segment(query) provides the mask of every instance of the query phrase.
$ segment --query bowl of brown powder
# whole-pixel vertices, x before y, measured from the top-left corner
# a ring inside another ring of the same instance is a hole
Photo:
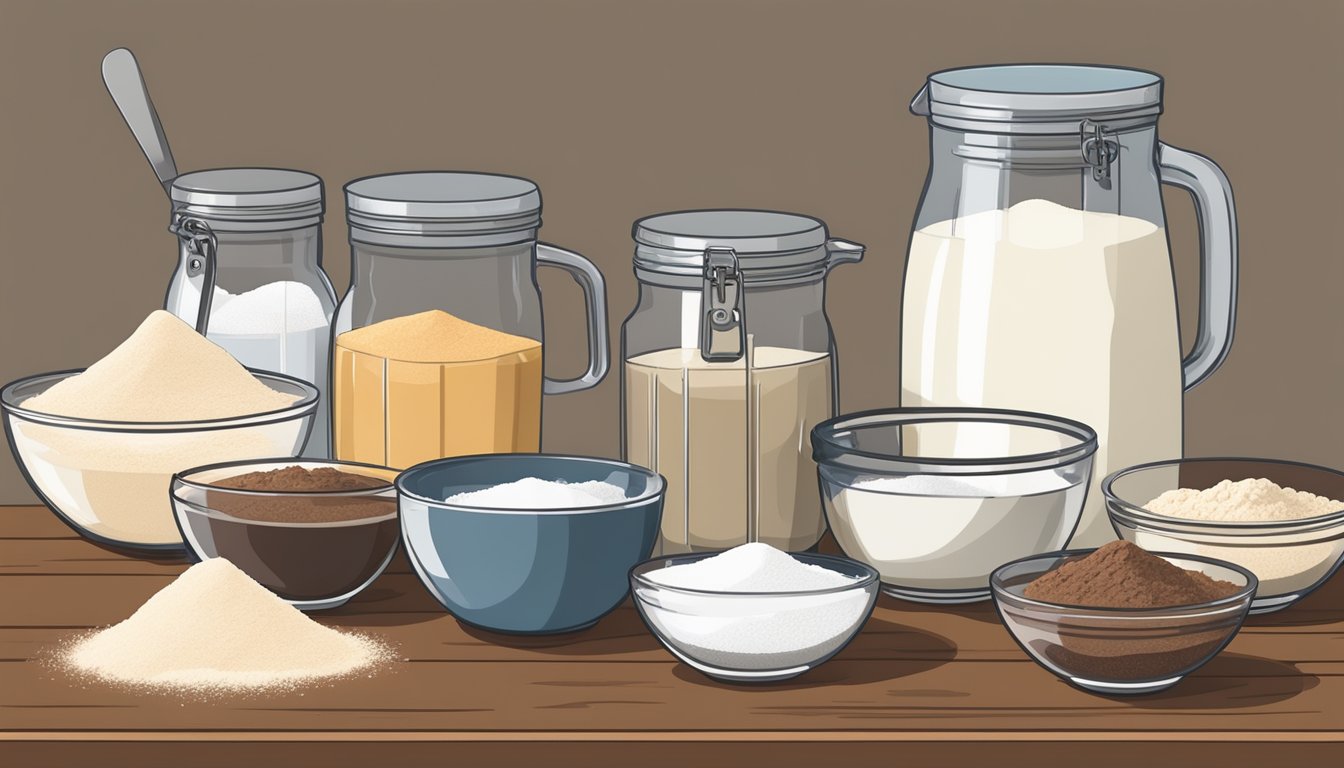
[[[1201,458],[1159,462],[1128,468],[1108,476],[1101,485],[1113,527],[1120,536],[1145,548],[1227,560],[1253,572],[1261,583],[1251,607],[1252,614],[1275,612],[1296,603],[1328,580],[1344,562],[1344,501],[1344,472],[1313,465],[1287,461],[1243,458]]]
[[[371,584],[388,566],[400,538],[394,470],[379,466],[333,461],[300,461],[281,459],[233,462],[187,470],[173,477],[171,489],[177,524],[191,552],[201,560],[224,557],[253,579],[295,607],[308,611],[338,608]]]
[[[1127,541],[1115,541],[1095,550],[1068,551],[1021,559],[1001,566],[991,577],[992,594],[999,616],[1019,646],[1034,660],[1069,683],[1092,692],[1121,695],[1151,693],[1169,688],[1210,660],[1228,644],[1242,625],[1257,587],[1256,576],[1242,567],[1213,559],[1166,553],[1150,553]]]
[[[168,312],[156,311],[122,344],[88,369],[43,374],[12,382],[0,391],[6,434],[18,465],[41,500],[79,534],[103,545],[144,554],[178,554],[183,548],[168,492],[172,473],[189,467],[262,456],[295,456],[304,448],[318,403],[318,391],[308,383],[278,374],[247,370],[227,353]]]

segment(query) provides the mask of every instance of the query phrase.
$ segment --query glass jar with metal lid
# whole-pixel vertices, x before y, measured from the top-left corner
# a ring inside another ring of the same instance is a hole
[[[170,230],[179,236],[179,262],[168,287],[165,308],[221,346],[247,367],[287,374],[316,385],[326,403],[331,319],[335,308],[335,293],[322,268],[321,222],[324,210],[323,180],[303,171],[268,168],[226,168],[185,173],[173,179],[170,192],[174,209]],[[329,413],[325,403],[316,416],[303,456],[322,457],[329,455]]]
[[[350,288],[339,305],[333,339],[334,440],[336,457],[401,468],[436,458],[479,453],[534,452],[540,449],[542,394],[561,394],[591,388],[603,379],[609,363],[604,279],[596,267],[581,255],[536,240],[541,223],[541,195],[535,182],[511,176],[460,172],[419,172],[374,176],[353,181],[345,186],[352,263]],[[560,381],[543,377],[543,307],[535,273],[538,266],[558,267],[571,274],[586,297],[589,358],[586,372],[577,379]]]
[[[861,260],[864,247],[829,237],[824,221],[798,214],[750,210],[702,210],[661,214],[638,220],[633,227],[639,299],[622,330],[623,458],[661,473],[668,481],[659,547],[661,554],[722,549],[757,540],[793,552],[813,547],[825,531],[810,443],[810,429],[837,412],[838,392],[834,341],[824,305],[826,276],[836,264]]]

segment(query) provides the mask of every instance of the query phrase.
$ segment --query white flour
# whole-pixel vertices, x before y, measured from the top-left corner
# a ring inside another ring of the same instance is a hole
[[[456,494],[446,499],[445,503],[473,507],[504,509],[557,509],[621,504],[627,501],[625,491],[617,485],[601,481],[591,481],[579,483],[569,483],[529,477],[515,482],[493,486],[475,491]]]
[[[1344,510],[1344,503],[1307,492],[1282,487],[1264,477],[1237,481],[1224,480],[1212,487],[1201,490],[1183,488],[1168,490],[1145,505],[1146,509],[1155,514],[1192,520],[1244,522],[1297,520],[1331,514]]]
[[[216,558],[194,565],[120,623],[86,637],[64,652],[63,660],[71,669],[106,680],[140,687],[221,690],[291,687],[306,681],[343,675],[366,669],[391,657],[387,648],[373,639],[324,627],[271,593],[223,558]]]

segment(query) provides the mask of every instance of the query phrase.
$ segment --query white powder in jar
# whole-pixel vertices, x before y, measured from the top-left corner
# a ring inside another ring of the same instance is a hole
[[[392,658],[387,646],[371,638],[322,626],[257,583],[224,558],[213,558],[194,565],[153,596],[126,620],[81,639],[63,653],[61,659],[71,670],[104,680],[139,687],[213,691],[249,689],[289,688],[308,681],[351,674]]]
[[[1344,503],[1308,492],[1282,487],[1265,477],[1235,481],[1225,479],[1212,487],[1201,490],[1186,488],[1168,490],[1143,506],[1151,513],[1172,517],[1195,520],[1241,522],[1296,520],[1327,515],[1344,510]]]
[[[317,294],[308,285],[294,281],[276,281],[236,295],[217,288],[213,300],[208,332],[235,335],[252,334],[261,335],[289,333],[327,327],[329,319]]]
[[[837,651],[847,641],[869,608],[869,593],[860,589],[843,589],[859,580],[816,565],[801,562],[764,543],[749,543],[697,562],[646,572],[645,577],[654,583],[673,588],[652,593],[644,606],[646,617],[676,648],[698,662],[727,670],[758,672],[793,669],[814,663]],[[677,588],[738,593],[718,595],[671,591]],[[815,594],[778,594],[810,591]]]
[[[628,500],[624,490],[619,486],[603,481],[590,481],[578,483],[545,480],[533,477],[529,477],[514,482],[497,485],[474,491],[456,494],[445,499],[445,503],[472,507],[502,509],[559,509],[623,504]]]

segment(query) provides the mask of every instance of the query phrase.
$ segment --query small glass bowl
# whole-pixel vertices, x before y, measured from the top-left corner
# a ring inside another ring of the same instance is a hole
[[[823,567],[854,579],[853,583],[821,590],[771,593],[699,590],[668,586],[650,579],[647,574],[664,568],[696,562],[719,553],[708,552],[655,558],[635,566],[630,573],[631,590],[642,619],[662,645],[680,660],[710,677],[732,682],[770,682],[796,677],[822,664],[843,649],[859,631],[873,611],[878,591],[878,573],[873,567],[846,558],[819,554],[790,553],[798,562]]]
[[[224,463],[188,470],[173,476],[171,491],[177,525],[192,554],[201,559],[223,557],[290,604],[306,612],[340,607],[371,584],[385,569],[394,555],[400,537],[395,486],[396,469],[346,462],[279,458]],[[293,466],[311,469],[326,467],[383,481],[381,485],[366,489],[319,491],[244,490],[217,486],[215,482],[251,472],[267,471]],[[284,522],[251,518],[269,501],[300,506],[304,509],[353,519],[322,522]]]
[[[80,535],[103,546],[147,556],[178,556],[185,548],[175,521],[168,487],[174,473],[190,467],[263,456],[296,456],[306,444],[319,398],[318,390],[304,381],[274,373],[249,370],[260,381],[275,391],[295,395],[295,403],[281,409],[231,418],[178,422],[120,422],[66,417],[25,409],[23,403],[65,379],[82,373],[82,369],[33,376],[10,383],[0,390],[0,406],[10,447],[29,485],[53,512]]]
[[[990,598],[989,576],[1000,564],[1016,558],[1063,549],[1077,526],[1084,506],[1098,440],[1093,429],[1081,423],[1040,413],[980,408],[900,408],[843,415],[819,424],[811,433],[823,504],[830,529],[844,553],[879,570],[883,592],[900,599],[937,604],[962,604]]]
[[[1257,586],[1255,575],[1237,565],[1206,558],[1152,552],[1177,566],[1237,585],[1241,589],[1228,597],[1199,604],[1151,609],[1098,608],[1050,603],[1025,597],[1023,591],[1033,580],[1070,560],[1088,555],[1096,550],[1074,550],[1025,558],[1001,566],[991,577],[992,594],[999,616],[1017,644],[1036,662],[1069,683],[1088,691],[1112,695],[1155,693],[1170,687],[1211,659],[1229,643],[1244,621]]]
[[[1111,522],[1118,535],[1146,549],[1176,552],[1225,560],[1249,569],[1257,576],[1260,585],[1251,606],[1251,614],[1275,613],[1297,602],[1329,579],[1344,559],[1344,509],[1317,517],[1284,521],[1245,522],[1190,520],[1155,514],[1144,507],[1165,491],[1179,488],[1206,489],[1224,480],[1266,478],[1278,484],[1334,499],[1344,499],[1344,472],[1313,465],[1286,461],[1244,458],[1202,458],[1156,462],[1124,469],[1108,476],[1101,484]]]

